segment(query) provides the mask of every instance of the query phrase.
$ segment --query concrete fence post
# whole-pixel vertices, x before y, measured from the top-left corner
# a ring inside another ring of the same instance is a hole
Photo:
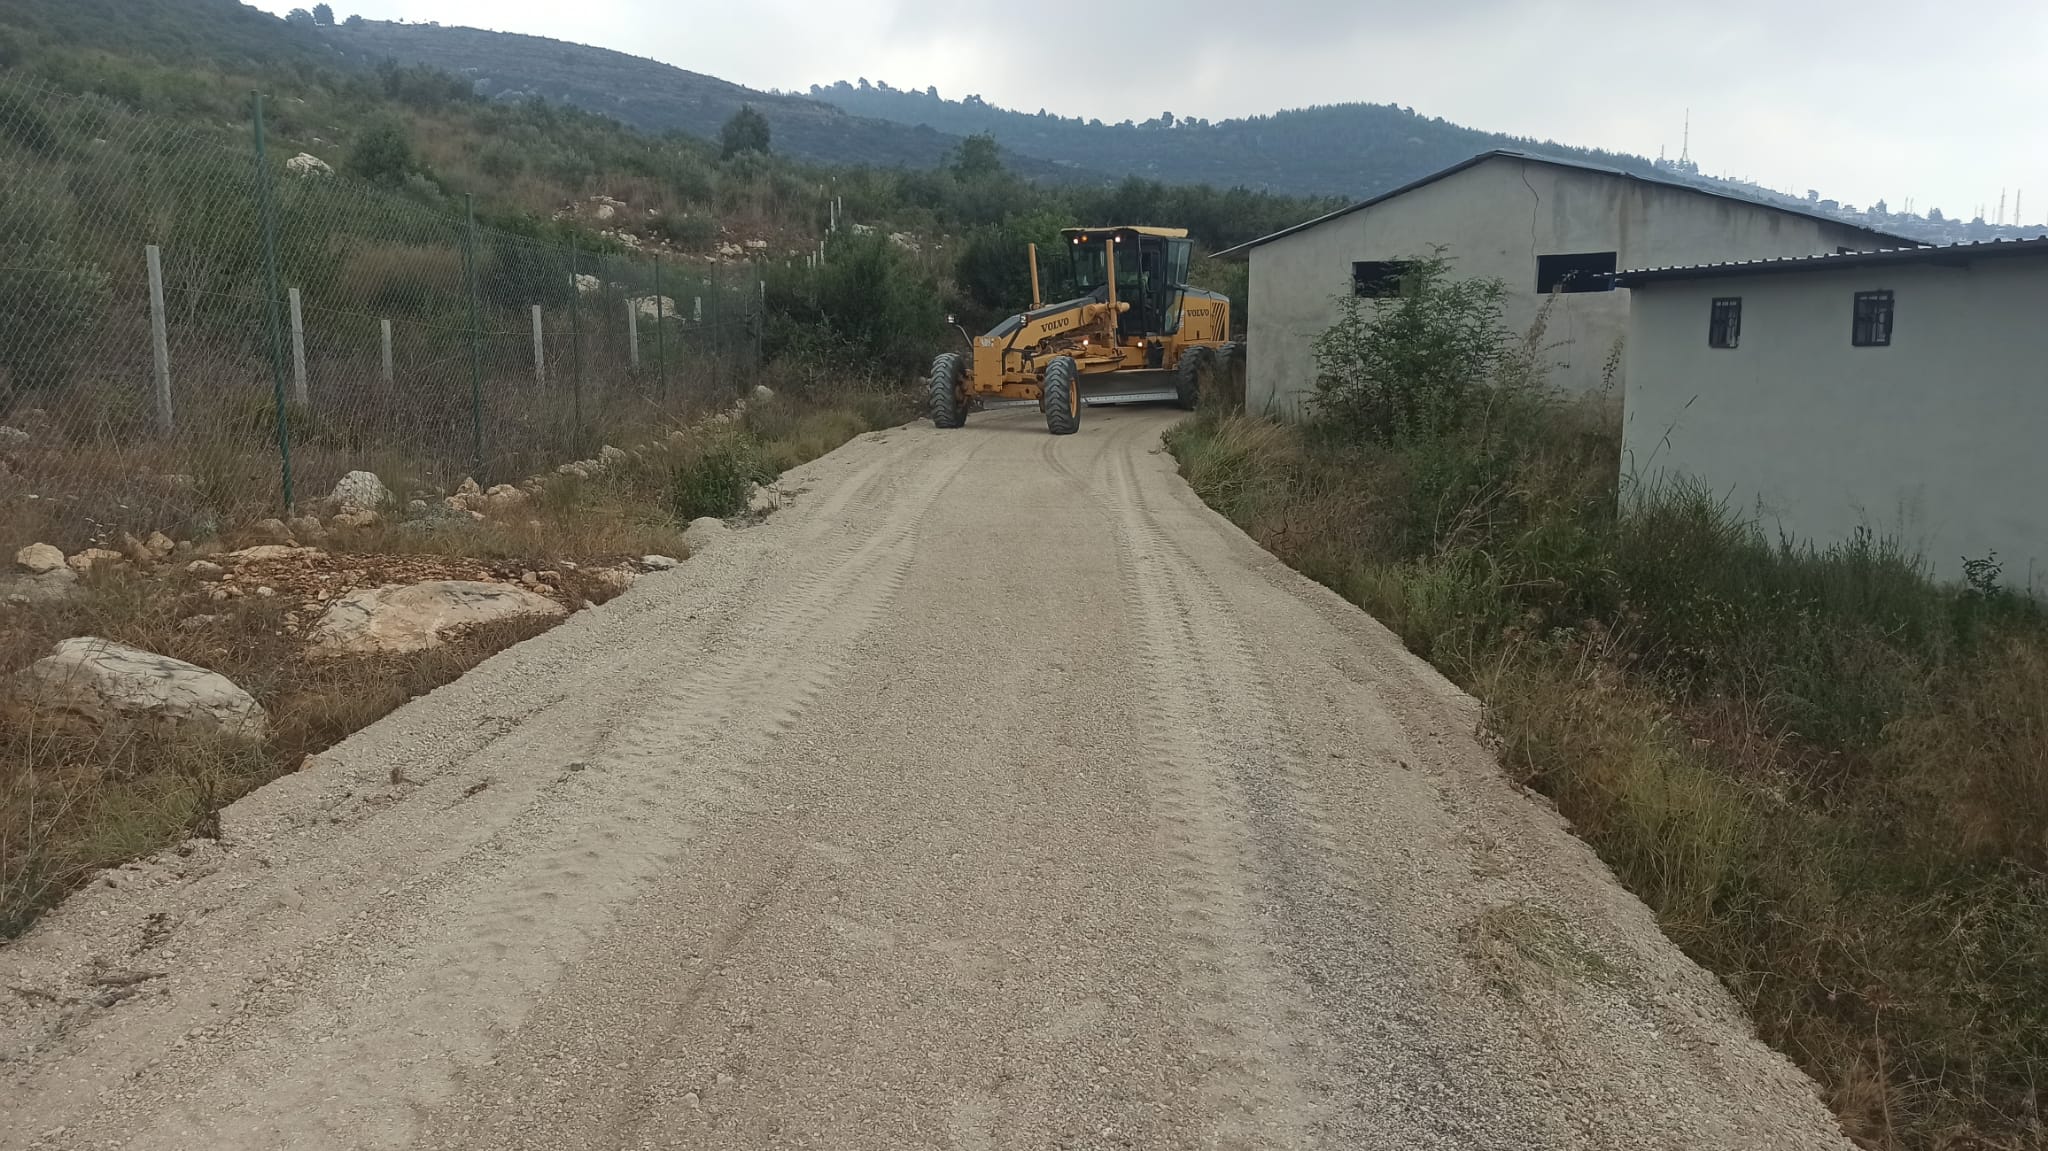
[[[626,309],[630,366],[637,371],[641,363],[637,324],[638,310],[638,300],[628,297],[626,301]]]
[[[295,403],[303,407],[309,405],[309,392],[307,375],[301,293],[300,288],[294,287],[288,290],[293,366],[293,398]]]
[[[546,385],[545,372],[542,305],[534,304],[531,309],[532,335],[535,378],[537,385]]]
[[[170,434],[174,429],[174,422],[167,337],[167,322],[160,247],[152,243],[145,248],[150,296],[155,412],[159,433]]]
[[[389,318],[380,319],[381,339],[381,378],[386,385],[391,384],[394,379],[392,340],[392,325]]]

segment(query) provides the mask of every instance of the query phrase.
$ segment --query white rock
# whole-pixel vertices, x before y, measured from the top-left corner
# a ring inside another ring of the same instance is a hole
[[[601,469],[609,469],[624,463],[629,455],[622,449],[611,445],[607,445],[601,448],[597,458],[597,463]]]
[[[529,494],[519,488],[509,484],[498,484],[483,494],[483,510],[490,516],[510,517],[524,511],[530,502]]]
[[[438,645],[447,631],[528,616],[561,616],[567,610],[551,599],[523,589],[490,582],[447,580],[352,591],[334,601],[308,634],[319,650],[326,652],[378,653],[418,651]]]
[[[152,531],[144,542],[144,546],[151,556],[159,560],[167,558],[176,550],[176,542],[161,531]]]
[[[680,561],[672,557],[651,554],[641,557],[641,565],[651,571],[664,571],[673,569],[679,566]],[[721,522],[715,520],[711,522]]]
[[[0,450],[9,450],[22,448],[27,446],[32,438],[28,432],[20,428],[0,424]]]
[[[310,515],[303,515],[292,518],[287,525],[294,538],[301,542],[312,544],[323,542],[326,533],[318,518]]]
[[[359,470],[349,472],[338,481],[329,497],[338,511],[374,511],[391,502],[392,494],[374,473]]]
[[[15,557],[16,566],[31,574],[38,575],[65,568],[65,557],[63,552],[53,545],[37,542],[26,546],[18,550]]]
[[[260,740],[267,730],[267,715],[250,695],[225,677],[192,664],[97,637],[77,637],[59,642],[50,654],[21,673],[26,692],[39,705],[67,711],[101,724],[119,719],[144,721],[160,728],[189,727]]]
[[[759,484],[753,484],[750,489],[748,497],[748,510],[750,514],[764,515],[780,507],[782,502],[778,493]]]
[[[636,305],[642,318],[664,319],[677,317],[676,307],[674,299],[666,296],[654,297],[650,296],[637,299]]]
[[[305,177],[312,176],[330,176],[334,173],[331,166],[316,156],[309,153],[301,153],[285,161],[286,171],[295,176]]]
[[[776,393],[765,385],[756,385],[752,392],[753,399],[758,402],[767,402],[775,399]]]
[[[599,292],[602,288],[602,283],[597,276],[579,273],[575,275],[574,279],[577,291],[581,294],[587,295]]]
[[[707,516],[694,519],[684,531],[683,538],[691,553],[695,554],[703,552],[714,546],[728,535],[730,530],[723,520]]]
[[[381,520],[380,512],[367,508],[349,508],[335,514],[329,522],[335,528],[350,529],[360,529],[376,526]]]
[[[280,544],[285,544],[294,541],[290,527],[281,519],[271,517],[259,521],[251,526],[251,532],[261,538]]]
[[[219,564],[206,560],[201,559],[192,561],[186,565],[184,570],[190,575],[199,579],[211,580],[220,578],[224,573],[224,568]]]

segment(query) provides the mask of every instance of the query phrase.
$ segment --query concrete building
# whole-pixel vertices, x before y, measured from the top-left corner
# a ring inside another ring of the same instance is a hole
[[[1958,580],[1965,560],[1998,557],[2006,586],[2048,589],[2048,309],[2048,236],[2033,240],[1622,272],[1616,279],[1632,293],[1624,415],[1624,472],[1650,483],[1672,474],[1694,477],[1742,511],[1757,513],[1766,531],[1825,544],[1866,529],[1917,551],[1935,576]]]
[[[1443,247],[1457,274],[1500,278],[1509,289],[1505,321],[1525,331],[1555,286],[1565,285],[1546,330],[1554,384],[1575,390],[1599,390],[1619,360],[1628,314],[1627,292],[1614,290],[1610,274],[1622,268],[1910,246],[1913,241],[1816,215],[1730,196],[1672,181],[1561,159],[1495,150],[1380,196],[1219,254],[1217,258],[1249,256],[1247,403],[1251,410],[1292,416],[1313,392],[1312,340],[1336,319],[1338,294],[1389,291],[1401,262]]]

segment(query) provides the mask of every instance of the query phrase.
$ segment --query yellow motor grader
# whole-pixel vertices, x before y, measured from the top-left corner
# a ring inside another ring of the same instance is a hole
[[[1038,246],[1029,246],[1033,306],[970,341],[970,352],[938,355],[929,378],[931,417],[938,428],[962,428],[971,407],[986,399],[1038,402],[1052,435],[1077,432],[1083,404],[1168,400],[1193,410],[1222,374],[1239,371],[1238,346],[1230,342],[1230,301],[1226,296],[1187,285],[1192,243],[1183,229],[1121,226],[1065,229],[1061,234],[1077,297],[1049,305],[1042,302]]]

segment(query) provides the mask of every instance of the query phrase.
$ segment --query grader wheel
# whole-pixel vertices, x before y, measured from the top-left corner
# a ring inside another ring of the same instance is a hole
[[[1078,369],[1074,358],[1062,356],[1051,361],[1043,378],[1041,402],[1049,432],[1054,435],[1068,435],[1078,431],[1081,408],[1078,385]]]
[[[1177,405],[1186,410],[1196,410],[1204,395],[1213,391],[1213,381],[1216,371],[1216,362],[1212,351],[1205,347],[1192,347],[1183,352],[1176,366],[1175,388]]]
[[[930,414],[936,428],[951,429],[963,427],[967,416],[965,401],[959,387],[964,369],[963,359],[957,352],[938,355],[933,364],[929,381]]]

